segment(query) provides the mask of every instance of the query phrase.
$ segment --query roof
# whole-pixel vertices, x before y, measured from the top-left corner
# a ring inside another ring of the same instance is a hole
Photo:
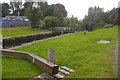
[[[28,18],[25,16],[6,16],[6,18]]]

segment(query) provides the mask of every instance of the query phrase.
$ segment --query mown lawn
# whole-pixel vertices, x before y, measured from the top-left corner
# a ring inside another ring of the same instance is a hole
[[[16,48],[15,50],[20,51],[24,51],[33,53],[37,55],[46,59],[47,59],[47,52],[48,48],[51,48],[55,50],[56,54],[56,64],[58,64],[60,66],[66,66],[74,70],[75,72],[67,76],[67,77],[71,77],[88,78],[113,78],[117,77],[117,76],[112,67],[113,65],[114,58],[113,57],[113,52],[112,54],[114,47],[115,49],[115,45],[118,33],[118,27],[116,26],[117,27],[107,28],[101,29],[90,32],[86,33],[88,34],[83,34],[82,32],[64,35],[56,38],[53,38],[46,40],[34,43],[33,43],[30,45],[25,46],[20,48]],[[108,44],[100,44],[96,42],[100,40],[109,40],[112,42]],[[3,65],[4,69],[10,66]],[[7,73],[7,70],[2,72],[5,75],[4,73]],[[13,74],[7,74],[8,76]],[[7,63],[5,64],[11,64],[9,63],[5,62]],[[16,76],[15,74],[14,77]],[[10,59],[9,61],[11,61]],[[32,75],[32,72],[31,73]]]
[[[7,28],[3,28],[2,31],[2,36],[4,37],[8,37],[17,36],[29,34],[34,34],[44,32],[48,32],[48,30],[39,30],[37,31],[33,30],[30,26],[28,27],[19,27]]]
[[[0,80],[2,77],[2,57],[0,53]]]
[[[42,73],[44,71],[42,69],[31,62],[25,59],[14,57],[7,56],[3,56],[2,59],[2,78],[31,78],[36,76]]]

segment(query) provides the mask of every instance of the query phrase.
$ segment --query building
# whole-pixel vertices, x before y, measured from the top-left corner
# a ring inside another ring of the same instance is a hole
[[[25,16],[5,16],[7,17],[2,17],[4,18],[0,19],[1,22],[2,20],[2,27],[11,27],[24,26],[29,26],[30,24],[30,23],[29,19]]]

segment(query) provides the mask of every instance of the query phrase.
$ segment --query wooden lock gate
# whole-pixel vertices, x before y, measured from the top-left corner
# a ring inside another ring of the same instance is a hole
[[[35,55],[31,53],[25,52],[15,51],[3,49],[0,51],[2,51],[2,55],[7,55],[12,56],[19,57],[27,59],[32,62],[44,69],[46,72],[47,73],[51,75],[57,74],[59,70],[58,71],[59,66],[51,62],[49,62],[49,61]]]

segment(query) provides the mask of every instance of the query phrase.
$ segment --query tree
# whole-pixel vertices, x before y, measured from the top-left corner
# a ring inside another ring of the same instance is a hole
[[[82,22],[81,21],[76,18],[78,17],[74,17],[72,14],[72,17],[68,18],[64,18],[64,19],[63,23],[64,27],[70,27],[80,30],[78,31],[82,30]]]
[[[22,0],[11,0],[10,2],[10,6],[13,13],[11,14],[17,16],[19,15],[22,8]]]
[[[120,8],[114,8],[110,11],[106,12],[106,23],[111,24],[118,24],[118,22],[120,19],[119,13],[120,14],[119,10]]]
[[[39,28],[41,16],[42,16],[42,11],[38,8],[32,7],[32,10],[31,7],[28,7],[26,10],[26,16],[30,19],[32,28],[35,29],[35,28]]]
[[[22,8],[19,12],[20,17],[21,16],[24,16],[25,14],[25,8]]]
[[[69,27],[69,18],[66,17],[66,19],[65,17],[63,23],[64,27]]]
[[[25,14],[29,19],[31,23],[32,28],[35,29],[40,28],[39,24],[40,25],[41,24],[41,20],[43,15],[43,13],[40,7],[41,6],[37,4],[39,3],[33,2],[25,2],[24,4],[25,10]]]
[[[84,17],[83,22],[84,27],[89,24],[91,24],[95,27],[93,28],[98,28],[104,25],[105,22],[104,17],[104,13],[103,8],[101,8],[94,6],[96,7],[90,7],[88,11],[88,15],[87,15]]]
[[[46,9],[44,14],[46,15],[44,16],[53,16],[57,18],[60,22],[61,24],[58,26],[63,26],[64,17],[68,16],[67,15],[67,11],[65,9],[64,5],[60,4],[51,4],[53,5],[49,5]]]
[[[118,19],[117,24],[120,25],[120,6],[118,9],[118,18],[117,21]],[[120,5],[120,0],[119,3]]]
[[[60,4],[56,4],[54,5],[53,6],[53,16],[57,17],[59,20],[61,24],[59,25],[61,26],[65,26],[63,25],[64,17],[68,16],[67,15],[67,11],[65,9],[64,5]]]
[[[50,16],[46,16],[44,19],[45,23],[45,27],[48,29],[51,27],[58,27],[60,23],[58,19],[56,18],[58,17]]]
[[[32,7],[34,3],[35,2],[25,2],[23,5],[25,9],[29,7],[31,7],[32,9]]]
[[[1,14],[2,10],[2,3],[0,3],[0,17],[2,17],[2,12]]]
[[[43,13],[42,19],[43,19],[48,15],[44,14],[49,11],[47,10],[49,6],[47,2],[38,2],[38,6],[39,5],[41,10]]]
[[[2,17],[4,17],[10,13],[10,9],[9,11],[10,7],[8,3],[3,3],[2,6]]]

